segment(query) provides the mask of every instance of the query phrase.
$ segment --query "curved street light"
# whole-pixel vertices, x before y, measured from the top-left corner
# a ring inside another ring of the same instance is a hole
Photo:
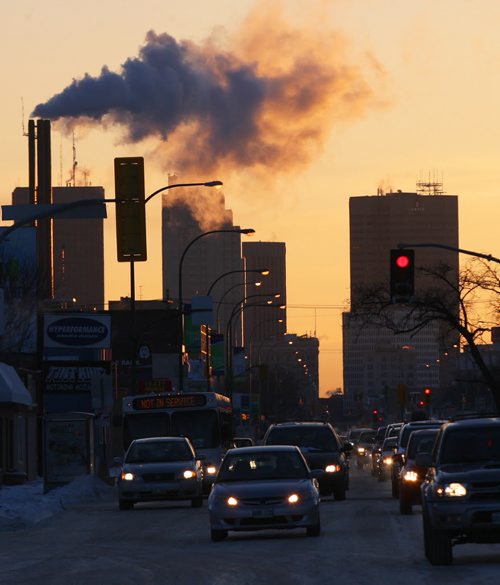
[[[226,390],[229,396],[232,397],[232,347],[231,340],[232,334],[231,330],[232,324],[232,320],[245,310],[246,308],[253,307],[260,307],[277,308],[281,310],[285,309],[286,305],[281,304],[257,303],[244,304],[250,297],[246,297],[239,303],[237,303],[233,309],[226,328],[226,337],[225,342],[226,350],[225,354],[226,356],[225,373],[227,382],[226,386],[227,386]],[[265,294],[259,295],[250,295],[252,297],[262,296],[266,297],[280,295],[278,292],[276,295],[269,295]]]
[[[243,286],[248,286],[252,285],[259,286],[263,283],[261,281],[249,282],[247,281],[238,283],[228,288],[223,294],[219,301],[216,301],[217,307],[215,322],[216,326],[216,330],[219,331],[219,311],[222,304],[223,300],[228,293],[237,288]],[[208,327],[207,326],[206,337],[206,344],[205,348],[206,354],[206,369],[205,367],[206,379],[207,391],[210,391],[210,360],[209,356],[210,350],[210,344]],[[232,271],[226,274],[234,272],[241,272],[239,271]]]
[[[166,190],[177,187],[193,187],[197,186],[216,187],[222,186],[224,182],[217,180],[205,182],[183,183],[173,184],[160,188],[151,194],[145,199],[145,204],[150,200],[156,195]]]
[[[206,296],[210,296],[213,289],[218,282],[225,277],[232,274],[239,273],[245,273],[243,274],[252,273],[258,273],[264,276],[268,276],[270,274],[270,270],[266,269],[239,269],[237,270],[232,270],[224,273],[214,280],[208,290]]]
[[[192,246],[200,239],[209,235],[219,233],[236,233],[248,235],[255,233],[254,228],[236,228],[232,229],[221,229],[211,230],[201,233],[188,243],[181,256],[178,269],[178,301],[180,317],[179,322],[179,341],[180,345],[179,350],[178,368],[179,388],[179,392],[183,392],[184,386],[183,358],[184,350],[184,334],[183,311],[183,292],[182,273],[183,263],[187,253]]]

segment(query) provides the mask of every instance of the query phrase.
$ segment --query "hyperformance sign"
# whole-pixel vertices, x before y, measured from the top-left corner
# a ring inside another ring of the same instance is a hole
[[[94,349],[104,349],[111,347],[110,315],[74,314],[70,316],[58,314],[46,314],[44,317],[44,348],[63,348],[80,349],[85,348]]]

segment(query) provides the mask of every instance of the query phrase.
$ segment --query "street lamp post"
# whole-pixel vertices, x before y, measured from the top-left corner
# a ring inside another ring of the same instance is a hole
[[[272,300],[265,303],[254,303],[246,304],[246,301],[252,298],[261,296],[279,298],[280,294],[276,293],[275,295],[268,295],[264,294],[260,295],[251,295],[245,298],[234,306],[226,328],[226,338],[225,342],[226,348],[225,373],[227,381],[227,391],[230,397],[232,397],[232,345],[231,341],[232,335],[232,321],[247,308],[252,307],[264,307],[285,309],[285,305],[280,305],[272,304]]]
[[[197,241],[206,236],[217,233],[236,233],[250,235],[256,232],[253,228],[223,229],[210,230],[200,234],[188,243],[183,252],[180,258],[178,269],[178,300],[180,317],[179,322],[179,341],[180,345],[179,349],[178,364],[179,392],[183,392],[184,388],[183,356],[184,352],[184,333],[183,310],[183,292],[182,273],[183,263],[187,253],[189,250]]]
[[[131,381],[131,386],[130,393],[135,395],[136,387],[136,363],[137,351],[136,328],[135,324],[136,320],[135,309],[136,309],[135,286],[135,264],[133,258],[130,262],[130,286],[131,290],[130,307],[131,312],[130,316],[132,335],[133,354],[132,358]],[[158,189],[145,198],[144,204],[148,203],[155,196],[167,190],[180,187],[194,187],[198,186],[213,187],[223,186],[222,182],[218,180],[203,182],[181,183],[172,184],[164,186]],[[182,320],[182,315],[180,315],[180,319]]]
[[[207,392],[211,390],[210,375],[210,339],[209,328],[207,325],[206,334],[206,344],[205,348],[206,352],[206,368],[205,366]],[[209,288],[206,296],[209,296],[215,285],[218,282],[224,277],[234,273],[247,273],[245,272],[259,273],[262,275],[267,275],[271,272],[268,270],[253,269],[251,270],[235,270],[224,273],[215,280]],[[253,284],[260,287],[261,281],[252,282],[248,282],[246,278],[245,278],[244,282],[237,283],[226,290],[219,301],[218,301],[216,322],[217,332],[219,329],[219,320],[218,316],[220,307],[225,296],[232,290],[238,287]]]

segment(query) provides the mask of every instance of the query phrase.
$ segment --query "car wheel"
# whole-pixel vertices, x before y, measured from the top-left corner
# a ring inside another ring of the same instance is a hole
[[[119,500],[119,509],[122,510],[129,510],[133,509],[134,503],[126,500]]]
[[[424,511],[423,522],[423,526],[424,546],[425,554],[429,561],[433,565],[447,565],[451,564],[453,559],[451,538],[447,532],[433,529],[429,521],[427,514]]]
[[[407,494],[400,488],[399,495],[399,501],[400,513],[403,515],[407,515],[412,514],[412,505],[409,499]]]
[[[197,497],[192,499],[191,502],[191,506],[194,508],[202,507],[203,505],[203,496],[201,495]]]
[[[308,537],[316,537],[320,536],[321,530],[320,522],[318,520],[318,523],[307,527],[306,532]]]
[[[228,533],[228,531],[223,529],[211,529],[211,540],[214,542],[219,542],[223,540],[227,537]]]

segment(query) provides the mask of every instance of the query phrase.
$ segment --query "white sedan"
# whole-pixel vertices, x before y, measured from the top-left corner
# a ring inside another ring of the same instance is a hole
[[[319,536],[320,532],[319,494],[317,478],[323,470],[310,470],[302,453],[296,446],[279,446],[273,445],[232,449],[227,452],[220,468],[208,500],[211,536],[213,541],[223,540],[230,531],[249,531],[269,529],[286,529],[305,528],[308,536]]]

